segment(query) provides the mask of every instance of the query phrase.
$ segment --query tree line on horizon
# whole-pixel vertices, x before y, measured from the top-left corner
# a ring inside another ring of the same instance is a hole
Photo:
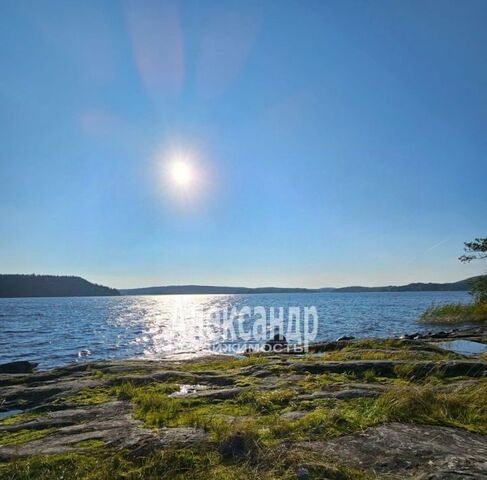
[[[80,277],[72,276],[38,275],[34,274],[0,274],[0,297],[4,298],[9,297],[52,297],[87,296],[116,296],[121,293],[116,289],[92,283]]]

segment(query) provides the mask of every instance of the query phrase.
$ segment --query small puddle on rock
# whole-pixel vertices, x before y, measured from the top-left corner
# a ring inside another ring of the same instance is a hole
[[[0,420],[3,419],[19,414],[23,412],[22,410],[14,409],[13,410],[3,411],[5,412],[0,412]]]
[[[169,395],[171,397],[177,397],[184,396],[190,394],[195,393],[199,391],[207,389],[208,387],[204,385],[194,384],[196,385],[185,384],[181,384],[183,385],[179,385],[180,389],[178,392],[175,392]]]
[[[449,341],[434,343],[432,344],[445,350],[451,351],[455,353],[466,355],[474,355],[483,353],[487,351],[487,345],[483,344],[483,343],[466,340],[452,340],[454,341]]]

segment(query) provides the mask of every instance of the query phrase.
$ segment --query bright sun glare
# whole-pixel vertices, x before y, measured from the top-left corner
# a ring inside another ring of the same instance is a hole
[[[194,169],[191,164],[184,160],[176,159],[170,166],[170,173],[172,182],[176,185],[181,187],[185,187],[189,186],[194,182],[195,176]]]
[[[167,149],[158,153],[156,158],[159,164],[160,172],[160,185],[163,191],[173,203],[186,206],[193,206],[201,203],[205,194],[208,176],[208,171],[203,164],[201,154],[195,149],[187,146]]]

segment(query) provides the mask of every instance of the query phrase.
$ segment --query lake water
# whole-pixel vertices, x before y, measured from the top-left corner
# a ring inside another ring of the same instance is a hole
[[[136,296],[104,297],[34,298],[0,299],[0,363],[21,359],[39,362],[42,369],[78,361],[134,357],[159,358],[176,354],[203,354],[210,345],[224,345],[234,340],[222,336],[222,326],[213,318],[198,317],[201,311],[227,311],[233,308],[249,307],[251,315],[244,316],[242,324],[251,327],[255,319],[255,307],[263,306],[268,314],[271,307],[284,309],[284,324],[287,324],[288,307],[315,307],[318,318],[316,340],[335,339],[340,336],[371,337],[395,336],[422,330],[438,330],[442,327],[427,327],[417,323],[418,316],[429,306],[454,302],[468,303],[472,297],[466,292],[422,292],[372,293],[317,293],[293,294]],[[237,341],[243,338],[237,331]]]

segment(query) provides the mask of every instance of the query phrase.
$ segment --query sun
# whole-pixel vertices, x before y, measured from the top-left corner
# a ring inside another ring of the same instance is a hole
[[[193,166],[187,161],[180,159],[174,159],[170,165],[169,171],[171,180],[174,185],[180,187],[188,187],[192,185],[195,180],[195,171]]]
[[[189,145],[166,147],[159,148],[154,157],[154,165],[157,170],[157,186],[160,192],[165,196],[168,203],[178,207],[193,208],[200,205],[204,202],[208,195],[209,177],[209,171],[208,166],[201,151]]]

